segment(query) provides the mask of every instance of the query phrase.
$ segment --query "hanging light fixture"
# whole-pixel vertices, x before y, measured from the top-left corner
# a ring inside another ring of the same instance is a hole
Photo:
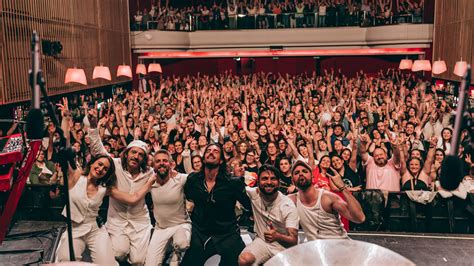
[[[432,72],[432,73],[437,75],[443,73],[447,71],[446,61],[442,60],[439,59],[433,63]]]
[[[407,69],[411,69],[413,64],[413,61],[409,59],[403,59],[400,61],[399,68],[399,69],[403,70]]]
[[[100,78],[111,81],[111,73],[109,67],[100,65],[101,66],[95,66],[95,67],[93,71],[93,77],[91,78],[96,79]]]
[[[64,84],[73,83],[79,83],[85,85],[87,85],[87,79],[85,73],[83,69],[75,68],[68,68],[66,72]]]
[[[456,62],[453,73],[458,76],[463,77],[466,72],[467,68],[467,62],[462,60],[462,57],[461,60]]]
[[[424,60],[425,59],[421,60],[415,60],[413,64],[412,69],[413,72],[422,71],[431,71],[431,64],[429,60]]]
[[[155,72],[162,73],[162,69],[160,64],[158,63],[151,63],[150,65],[149,63],[148,70],[149,74],[151,72]]]
[[[132,78],[132,71],[130,66],[125,64],[123,65],[119,65],[117,71],[117,77],[124,76],[131,78]]]
[[[64,84],[72,83],[77,83],[85,85],[87,85],[87,79],[84,71],[82,68],[78,68],[75,66],[72,68],[68,68],[66,72]],[[73,58],[75,58],[75,43],[74,39],[75,33],[74,28],[71,23],[71,30],[72,34],[71,36],[72,40]],[[72,16],[74,16],[74,12],[72,12]]]
[[[101,62],[100,65],[94,67],[92,78],[92,79],[96,79],[101,78],[106,80],[111,81],[111,74],[110,70],[108,66],[103,66],[101,58],[101,51],[102,43],[101,36],[102,36],[99,32],[99,61]]]
[[[122,50],[122,54],[123,64],[118,66],[117,71],[117,77],[124,76],[131,78],[132,78],[132,70],[130,66],[126,64],[125,63],[125,58],[124,45],[124,41],[125,40],[121,39]],[[123,22],[121,25],[121,30],[123,30]]]
[[[137,64],[136,70],[136,74],[140,74],[145,75],[147,74],[146,66],[143,64]]]

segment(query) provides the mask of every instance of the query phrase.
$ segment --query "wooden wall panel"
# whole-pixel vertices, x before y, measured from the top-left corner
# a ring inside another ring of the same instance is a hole
[[[41,66],[45,75],[48,93],[52,95],[87,89],[99,86],[114,84],[128,80],[127,78],[115,78],[118,64],[131,64],[129,32],[128,0],[21,0],[17,1],[5,0],[0,0],[0,104],[10,103],[29,100],[31,96],[27,73],[31,66],[30,49],[30,41],[33,30],[37,30],[41,39],[55,41],[60,41],[63,47],[61,54],[56,57],[42,55]],[[88,80],[89,86],[64,84],[64,78],[67,68],[75,66],[84,68]],[[112,73],[112,81],[92,80],[93,67],[101,63],[109,67]]]
[[[433,44],[433,59],[437,60],[439,58],[446,61],[448,71],[439,75],[432,75],[436,78],[459,81],[461,78],[453,74],[454,66],[461,58],[472,65],[474,56],[474,0],[436,0],[434,33]],[[474,74],[474,70],[471,72]]]

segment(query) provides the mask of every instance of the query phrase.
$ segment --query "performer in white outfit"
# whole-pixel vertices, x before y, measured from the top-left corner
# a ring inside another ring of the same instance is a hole
[[[104,227],[99,228],[96,221],[101,204],[106,193],[106,187],[111,187],[115,181],[115,168],[112,159],[106,155],[101,155],[92,159],[87,165],[83,174],[78,170],[70,170],[68,180],[71,211],[73,245],[76,258],[79,262],[86,247],[90,250],[90,254],[93,262],[97,264],[106,265],[115,265],[116,263],[112,250],[112,246],[107,232]],[[67,232],[64,232],[61,238],[56,257],[57,262],[70,261],[68,245]],[[65,209],[62,214],[65,215]]]
[[[304,162],[299,160],[292,167],[291,171],[293,184],[297,186],[298,190],[296,194],[289,195],[289,197],[296,205],[300,219],[301,225],[309,241],[319,239],[348,239],[347,233],[340,219],[340,214],[352,221],[356,223],[361,223],[365,221],[365,216],[359,203],[347,188],[340,175],[334,170],[335,176],[327,174],[333,184],[340,190],[346,201],[334,193],[321,189],[317,189],[311,185],[312,179],[312,168]]]
[[[151,233],[151,223],[147,207],[144,198],[139,198],[138,202],[132,205],[124,203],[115,199],[115,194],[112,191],[108,210],[106,228],[110,236],[115,257],[120,261],[124,261],[129,255],[129,262],[133,264],[144,264],[146,253]],[[133,140],[127,147],[120,158],[113,158],[117,180],[115,187],[119,191],[130,194],[133,194],[143,188],[154,174],[153,169],[147,166],[147,144],[139,140]],[[94,113],[90,120],[90,126],[89,135],[91,143],[90,146],[92,155],[103,154],[107,153],[101,142],[97,125],[97,120]]]
[[[186,210],[185,203],[184,188],[188,175],[174,172],[172,172],[171,167],[172,158],[168,151],[164,150],[159,150],[154,156],[154,170],[157,176],[156,181],[152,188],[151,193],[153,201],[153,212],[156,222],[154,232],[148,248],[145,263],[147,265],[162,265],[165,253],[170,243],[172,243],[174,253],[170,265],[174,264],[177,265],[180,257],[189,246],[191,237],[191,222]]]
[[[254,220],[255,220],[255,230],[257,235],[253,242],[246,247],[239,256],[239,265],[258,265],[262,264],[281,251],[289,247],[296,245],[298,240],[298,234],[299,220],[296,208],[293,202],[286,196],[279,192],[279,188],[281,175],[280,171],[272,165],[264,165],[259,169],[258,176],[258,189],[247,187],[246,192],[251,200]]]

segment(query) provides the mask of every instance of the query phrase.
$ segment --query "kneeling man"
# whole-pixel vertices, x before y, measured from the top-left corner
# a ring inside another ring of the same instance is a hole
[[[251,201],[255,224],[256,237],[253,242],[244,249],[239,257],[239,265],[245,265],[262,264],[278,253],[286,248],[296,245],[298,240],[298,234],[299,220],[296,208],[293,202],[279,191],[279,188],[281,175],[278,169],[270,165],[263,165],[259,170],[257,179],[258,189],[247,187],[246,191]]]

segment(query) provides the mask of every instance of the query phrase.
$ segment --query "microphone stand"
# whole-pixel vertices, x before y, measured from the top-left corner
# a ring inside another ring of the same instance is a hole
[[[469,86],[471,81],[471,67],[469,64],[463,77],[459,91],[459,95],[458,106],[457,105],[455,120],[453,133],[451,143],[451,147],[450,151],[448,155],[451,156],[458,156],[459,145],[461,136],[462,129],[463,131],[464,122],[467,121],[465,117],[467,102],[469,100],[468,97]]]
[[[54,144],[59,149],[58,154],[59,162],[63,175],[65,192],[64,190],[66,201],[66,218],[68,242],[70,261],[75,261],[75,257],[72,236],[72,231],[71,214],[69,197],[68,176],[69,165],[73,169],[77,168],[74,159],[74,153],[70,147],[67,147],[66,139],[60,126],[59,121],[54,111],[53,105],[47,93],[42,71],[39,66],[39,61],[40,57],[39,50],[39,39],[36,31],[34,31],[32,38],[32,71],[30,71],[30,85],[33,91],[33,103],[32,108],[40,108],[39,103],[40,96],[39,91],[42,93],[48,113],[60,136],[60,140],[58,144]]]

